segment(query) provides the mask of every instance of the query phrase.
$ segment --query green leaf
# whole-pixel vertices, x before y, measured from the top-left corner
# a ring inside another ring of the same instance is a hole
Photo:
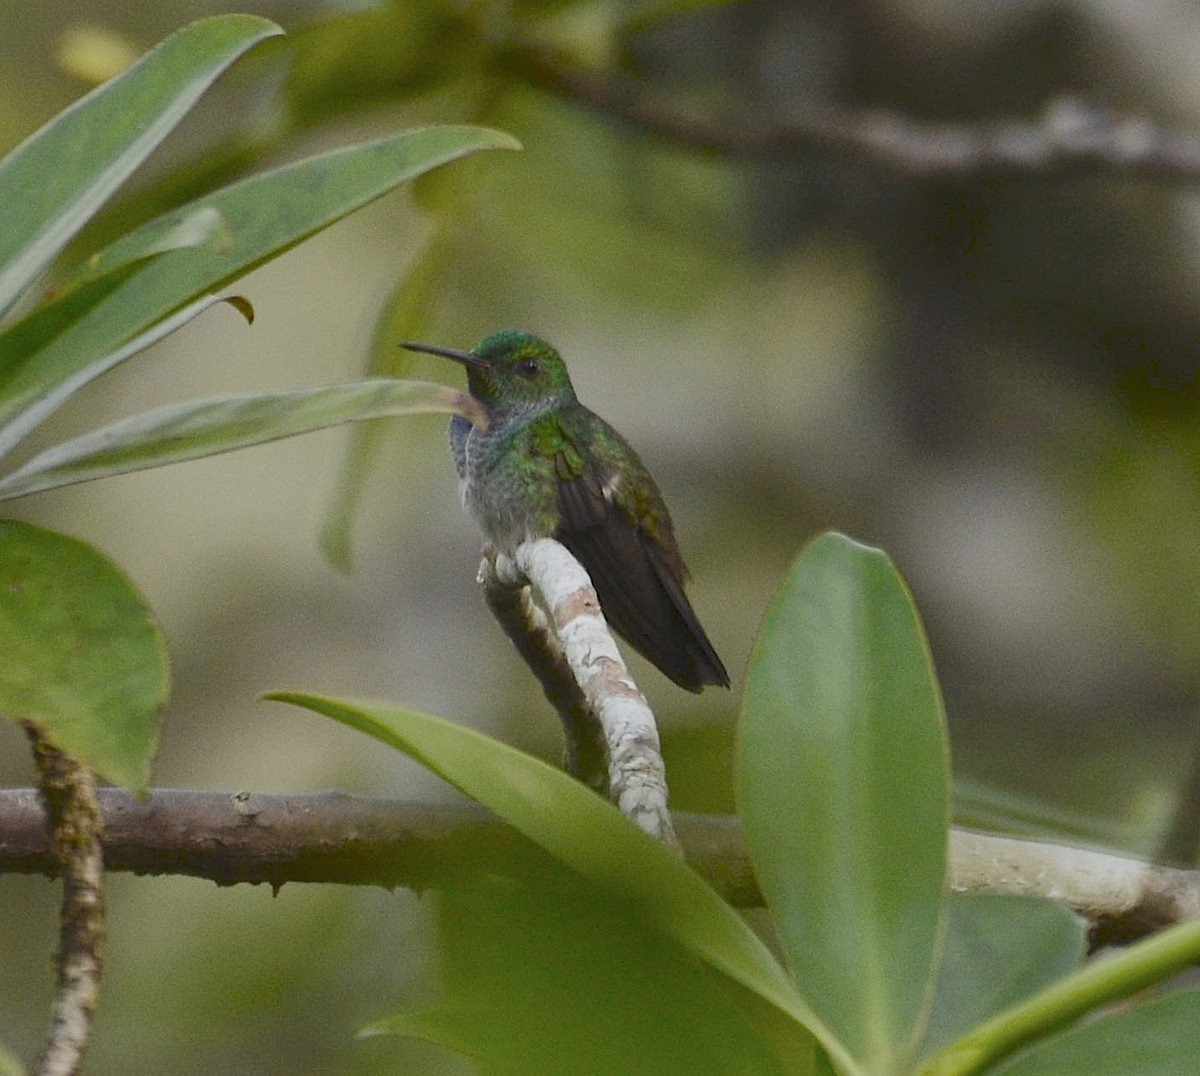
[[[1079,968],[1087,949],[1087,923],[1073,911],[1052,901],[1020,896],[974,895],[953,898],[948,901],[946,941],[936,983],[933,1006],[922,1050],[929,1053],[1006,1008],[1025,999]]]
[[[886,555],[834,533],[816,539],[801,553],[767,614],[749,663],[738,743],[737,795],[751,857],[799,987],[809,1004],[867,1072],[900,1070],[913,1051],[927,1012],[940,936],[948,818],[948,758],[941,701],[922,629],[909,593]]]
[[[0,333],[0,387],[4,379],[3,371],[19,368],[26,356],[41,348],[87,314],[149,261],[171,251],[206,245],[218,247],[226,241],[224,223],[215,211],[201,210],[182,221],[179,229],[162,237],[162,243],[133,259],[86,271],[58,290],[52,298]],[[54,410],[82,384],[148,346],[219,300],[214,296],[209,296],[176,312],[90,368],[83,381],[68,379],[43,396],[24,412],[20,421],[0,427],[0,456],[7,454],[26,432]]]
[[[167,407],[128,419],[43,451],[0,481],[0,501],[58,487],[194,459],[296,435],[347,422],[425,413],[462,414],[480,423],[479,406],[469,396],[446,386],[428,383],[378,380],[300,390],[212,399]]]
[[[166,698],[168,683],[167,654],[159,631],[132,584],[112,563],[81,541],[24,523],[0,520],[0,687],[0,711],[10,719],[34,722],[56,748],[91,765],[101,777],[139,792],[147,786],[150,760],[157,740],[158,712]]]
[[[1184,1076],[1196,1072],[1200,1055],[1200,991],[1188,990],[1140,1004],[1122,1013],[1086,1024],[1044,1042],[1010,1064],[991,1071],[1006,1076]]]
[[[436,1009],[399,1014],[373,1024],[363,1031],[407,1034],[438,1042],[473,1057],[482,1072],[492,1074],[558,1073],[569,1076],[588,1073],[657,1076],[663,1073],[741,1074],[757,1076],[812,1070],[785,1065],[759,1034],[727,978],[695,960],[661,932],[630,916],[627,906],[583,882],[563,865],[544,861],[513,861],[502,876],[494,872],[476,873],[440,891],[438,903],[442,998]]]
[[[126,72],[101,86],[66,109],[0,161],[0,317],[117,188],[173,128],[224,69],[255,43],[283,31],[267,20],[249,15],[226,15],[198,21],[168,38]]]
[[[861,1071],[796,993],[785,972],[745,922],[690,870],[598,796],[561,771],[483,735],[430,716],[375,702],[333,699],[299,693],[276,693],[267,697],[303,706],[353,727],[409,755],[484,805],[596,886],[629,904],[643,919],[816,1035],[849,1076]]]
[[[1023,1048],[1058,1031],[1098,1007],[1131,995],[1200,961],[1200,919],[1194,919],[1159,932],[1115,954],[1090,962],[1079,970],[991,1018],[925,1060],[915,1071],[921,1076],[969,1076],[991,1070],[990,1066]],[[1195,1053],[1187,1059],[1194,1068]]]
[[[19,357],[0,371],[0,426],[11,441],[28,433],[50,410],[40,402],[50,398],[56,404],[113,365],[108,356],[128,353],[130,343],[151,331],[159,321],[219,290],[240,276],[414,176],[476,150],[518,146],[508,135],[480,128],[442,127],[423,129],[318,156],[234,184],[141,227],[88,260],[87,273],[103,273],[107,266],[132,263],[161,244],[163,236],[175,232],[181,221],[204,209],[215,209],[227,225],[232,241],[226,250],[190,249],[165,253],[132,274],[79,319],[35,351]]]
[[[226,297],[207,295],[181,308],[128,341],[125,345],[67,379],[60,381],[32,403],[17,420],[0,427],[0,457],[7,454],[27,432],[43,420],[84,384],[162,339],[212,306],[224,302],[229,303],[245,315],[244,301],[238,297]],[[82,305],[92,301],[92,286],[85,286],[73,292],[71,298],[77,297]],[[99,290],[107,289],[112,278],[120,273],[98,279],[94,287]],[[4,341],[5,337],[0,337],[0,346]]]

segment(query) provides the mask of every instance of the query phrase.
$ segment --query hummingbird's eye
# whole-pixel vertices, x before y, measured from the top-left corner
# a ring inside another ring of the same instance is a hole
[[[521,359],[517,364],[516,369],[517,373],[524,378],[531,379],[537,376],[540,371],[540,364],[537,358],[531,357]]]

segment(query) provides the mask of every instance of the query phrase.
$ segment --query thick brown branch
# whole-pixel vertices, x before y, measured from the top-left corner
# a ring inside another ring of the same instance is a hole
[[[428,888],[465,871],[499,868],[525,840],[480,807],[405,803],[330,792],[290,796],[157,789],[142,803],[115,789],[100,789],[97,795],[105,818],[105,868],[142,874],[185,874],[227,885],[239,882],[266,883],[276,887],[298,881]],[[1021,893],[1061,900],[1095,921],[1099,940],[1127,940],[1200,913],[1200,871],[1157,867],[1124,857],[1034,841],[1010,839],[954,830],[950,850],[950,886],[957,892]],[[689,864],[728,901],[743,908],[762,904],[736,818],[675,814],[675,827]],[[45,828],[45,813],[34,790],[0,790],[0,872],[55,875],[58,869]]]
[[[295,796],[157,789],[141,802],[118,789],[106,788],[97,792],[105,820],[105,862],[108,870],[151,875],[184,875],[209,879],[220,885],[265,883],[277,888],[288,882],[324,882],[422,889],[438,882],[456,854],[495,846],[499,855],[506,840],[519,839],[481,808],[421,805],[353,796],[334,791]],[[56,865],[44,832],[45,817],[34,790],[0,791],[0,872],[56,874]]]
[[[541,48],[523,47],[508,54],[504,67],[511,75],[680,146],[736,156],[776,158],[823,152],[859,159],[890,171],[924,177],[972,174],[1023,176],[1052,176],[1081,173],[1121,173],[1159,180],[1200,181],[1200,137],[1164,129],[1143,116],[1125,115],[1075,97],[1062,97],[1050,102],[1040,117],[1032,120],[1005,119],[972,123],[944,123],[916,120],[888,110],[816,105],[783,121],[764,122],[751,116],[726,114],[718,117],[687,112],[627,73],[598,73],[574,67]]]

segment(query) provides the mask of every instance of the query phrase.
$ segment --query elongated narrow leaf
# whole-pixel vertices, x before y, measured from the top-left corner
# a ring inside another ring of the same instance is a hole
[[[27,355],[36,351],[81,319],[150,261],[168,252],[208,245],[219,247],[227,241],[227,231],[219,214],[206,208],[184,218],[177,229],[162,236],[159,244],[128,261],[114,262],[78,274],[69,285],[58,289],[54,296],[0,333],[0,372],[18,368]],[[27,431],[53,410],[78,387],[69,379],[37,401],[20,416],[20,420],[0,428],[0,456],[6,455]],[[105,359],[100,369],[107,369],[166,334],[152,329]],[[215,301],[217,297],[206,297],[207,301],[189,305],[164,321],[170,332]],[[89,372],[89,379],[96,375],[94,370]]]
[[[85,384],[168,335],[217,303],[228,302],[244,314],[243,299],[207,295],[176,310],[98,361],[85,368],[76,371],[73,376],[57,382],[8,424],[0,426],[0,458],[6,454],[31,430]],[[60,304],[34,314],[44,314],[47,321],[62,316],[69,317],[72,310],[89,308],[104,299],[112,288],[120,286],[121,280],[137,269],[136,262],[73,289],[62,301],[71,308],[65,311]],[[58,327],[22,321],[12,328],[24,336],[35,334],[39,327],[46,328],[46,339]],[[8,338],[0,335],[0,353],[4,350]]]
[[[102,777],[137,791],[145,788],[157,735],[158,713],[167,693],[167,656],[161,635],[133,586],[108,560],[81,541],[24,523],[0,520],[0,680],[0,714],[36,724],[54,746],[91,764]]]
[[[0,501],[62,486],[199,458],[296,435],[342,423],[422,413],[462,414],[477,422],[484,421],[477,403],[468,395],[448,387],[432,383],[379,380],[267,394],[218,398],[168,407],[131,418],[44,451],[11,474],[0,479]]]
[[[75,273],[67,284],[57,289],[56,296],[68,291],[72,288],[123,267],[169,251],[211,246],[216,253],[227,254],[232,247],[232,236],[220,212],[212,206],[201,206],[188,213],[181,215],[174,226],[161,232],[152,243],[128,251],[125,260],[102,259],[97,255],[85,262],[81,271]]]
[[[268,697],[308,708],[357,729],[413,757],[484,805],[595,885],[629,903],[648,922],[812,1032],[837,1059],[845,1076],[862,1072],[794,990],[783,969],[743,920],[691,871],[599,797],[561,771],[479,733],[430,716],[375,702],[333,699],[297,693],[276,693]]]
[[[171,36],[123,74],[96,89],[49,122],[0,162],[0,317],[117,188],[173,128],[224,69],[255,43],[283,31],[267,20],[249,15],[225,15],[199,21]]]
[[[945,950],[938,974],[931,1017],[921,1052],[928,1054],[1006,1008],[1028,998],[1079,967],[1086,953],[1087,923],[1065,906],[1040,898],[1000,895],[974,895],[953,898],[949,901]]]
[[[828,533],[802,551],[767,614],[749,664],[738,742],[737,796],[752,860],[801,993],[867,1072],[897,1071],[913,1050],[927,1011],[939,944],[948,821],[948,762],[941,704],[921,626],[907,590],[885,554],[839,535]]]
[[[1163,1076],[1189,1076],[1200,1067],[1200,991],[1189,990],[1144,1003],[1111,1017],[1095,1021],[1046,1041],[1010,1064],[993,1070],[997,1076]]]
[[[480,128],[445,127],[423,129],[322,155],[232,185],[135,230],[89,260],[85,272],[102,273],[107,265],[129,263],[160,245],[163,236],[177,230],[180,221],[203,209],[216,209],[229,230],[230,242],[226,250],[184,250],[164,254],[131,276],[79,319],[41,347],[0,370],[0,427],[11,436],[22,436],[49,412],[42,400],[65,400],[64,384],[75,390],[112,366],[109,355],[127,352],[128,343],[152,330],[156,323],[205,296],[416,175],[482,148],[516,148],[510,136]]]

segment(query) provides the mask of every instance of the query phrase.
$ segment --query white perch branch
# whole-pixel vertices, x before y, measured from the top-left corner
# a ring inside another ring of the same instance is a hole
[[[1200,872],[1157,865],[1105,852],[1030,840],[987,835],[955,828],[951,833],[949,851],[949,885],[956,893],[991,893],[1039,896],[1067,905],[1095,923],[1112,924],[1119,938],[1139,936],[1145,928],[1190,919],[1200,915]]]
[[[652,711],[627,670],[602,613],[593,585],[585,570],[564,546],[548,538],[521,543],[511,555],[502,553],[483,561],[479,576],[486,588],[497,583],[510,588],[530,587],[534,601],[546,616],[558,645],[591,711],[601,725],[607,750],[609,795],[615,804],[644,831],[673,847],[678,847],[668,807],[668,791],[658,732]]]

